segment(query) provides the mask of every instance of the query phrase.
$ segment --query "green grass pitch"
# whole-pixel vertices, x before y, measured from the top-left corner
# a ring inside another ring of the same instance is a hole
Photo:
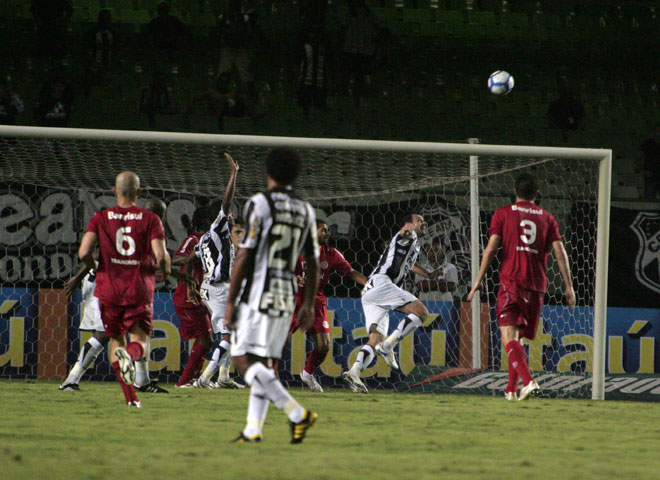
[[[360,396],[341,389],[318,394],[294,388],[291,393],[305,406],[319,412],[319,419],[302,445],[289,445],[289,429],[284,414],[271,405],[261,444],[230,444],[243,426],[248,401],[248,391],[176,390],[169,384],[171,394],[141,394],[142,410],[125,408],[118,384],[82,382],[80,392],[59,392],[55,383],[2,380],[0,384],[0,479],[25,479],[227,479],[505,479],[660,478],[660,405],[654,403],[545,399],[514,403],[497,397],[376,392]]]

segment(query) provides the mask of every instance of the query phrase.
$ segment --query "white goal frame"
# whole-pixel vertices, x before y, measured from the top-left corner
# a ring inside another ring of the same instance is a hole
[[[374,151],[459,155],[470,158],[470,201],[472,224],[472,242],[471,249],[473,282],[478,272],[481,249],[478,230],[479,204],[477,173],[479,156],[551,157],[551,158],[598,162],[599,167],[597,213],[596,262],[594,313],[594,340],[592,386],[592,400],[604,400],[604,388],[606,340],[609,233],[611,193],[612,150],[606,149],[573,148],[444,143],[285,137],[209,134],[89,129],[34,127],[27,126],[0,126],[0,137],[36,138],[184,144],[238,146],[311,148],[341,150]],[[481,362],[480,355],[479,328],[473,328],[473,361],[477,367]],[[474,326],[479,325],[479,299],[475,298],[472,309]]]

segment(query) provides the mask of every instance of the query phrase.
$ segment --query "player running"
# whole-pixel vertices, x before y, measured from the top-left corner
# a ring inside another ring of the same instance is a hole
[[[234,249],[240,242],[244,229],[241,221],[232,219],[229,212],[234,199],[235,184],[240,167],[228,152],[223,153],[231,166],[231,174],[221,203],[216,201],[209,206],[208,216],[214,219],[208,232],[203,235],[195,248],[195,253],[202,263],[205,273],[200,292],[201,299],[210,313],[213,332],[220,337],[211,359],[206,369],[193,385],[198,388],[244,388],[244,386],[235,382],[229,375],[231,361],[230,340],[230,332],[225,323],[225,312],[230,276],[234,260]],[[217,383],[212,383],[211,379],[217,369],[219,374]]]
[[[321,271],[319,286],[314,309],[314,324],[306,331],[306,335],[314,335],[315,343],[315,348],[309,355],[305,366],[300,375],[302,381],[309,387],[312,392],[323,392],[323,388],[313,374],[316,369],[324,360],[329,352],[330,344],[330,327],[327,315],[327,298],[324,292],[324,288],[327,284],[333,271],[336,271],[351,278],[360,285],[366,285],[366,279],[363,274],[352,268],[339,251],[328,245],[330,233],[327,223],[322,220],[316,219],[317,236],[320,249],[319,259]],[[306,263],[300,255],[296,268],[296,274],[299,279],[299,286],[296,301],[296,310],[301,307],[305,287],[306,273]],[[289,333],[289,338],[301,326],[295,313],[294,315]]]
[[[576,299],[571,280],[568,258],[560,235],[557,221],[554,216],[534,203],[538,193],[538,184],[535,176],[523,172],[515,181],[516,203],[497,209],[491,221],[489,242],[484,252],[478,276],[467,298],[469,302],[482,286],[482,281],[501,245],[499,285],[496,314],[501,333],[502,343],[508,355],[509,365],[509,379],[505,394],[506,400],[516,400],[519,377],[524,382],[518,400],[524,400],[539,390],[537,382],[533,380],[527,362],[522,337],[534,340],[547,286],[546,270],[548,251],[552,246],[565,286],[564,293],[568,307],[575,307]]]
[[[245,205],[245,216],[248,228],[236,257],[227,301],[226,318],[228,326],[232,331],[232,354],[235,367],[251,387],[246,426],[235,440],[239,442],[257,442],[262,440],[262,429],[270,402],[287,414],[291,429],[291,443],[301,443],[310,427],[316,422],[317,414],[300,406],[285,389],[269,365],[273,359],[280,359],[295,306],[295,266],[301,250],[307,264],[307,278],[298,317],[302,329],[306,329],[312,325],[314,303],[317,292],[319,275],[318,248],[313,208],[294,193],[291,186],[301,168],[301,159],[293,149],[279,148],[270,152],[266,160],[267,191],[253,196]]]
[[[413,213],[404,216],[402,229],[390,241],[377,266],[369,278],[363,291],[361,300],[366,319],[366,326],[369,336],[367,344],[363,346],[350,370],[343,373],[343,378],[354,392],[368,393],[368,389],[360,378],[361,372],[368,367],[378,352],[391,368],[399,368],[393,348],[405,337],[421,325],[428,315],[428,310],[420,300],[411,293],[401,288],[410,271],[428,279],[433,279],[436,275],[416,264],[421,248],[418,238],[425,235],[427,231],[427,224],[421,215]],[[392,334],[385,338],[389,328],[389,310],[397,310],[406,314]]]
[[[149,338],[152,331],[153,301],[155,282],[154,261],[165,279],[170,273],[170,258],[165,245],[165,237],[162,222],[156,214],[137,206],[137,198],[141,191],[139,178],[134,172],[124,171],[117,175],[114,190],[117,200],[117,205],[109,209],[96,213],[90,221],[79,248],[79,258],[91,269],[97,272],[97,283],[94,294],[99,300],[101,316],[106,333],[110,339],[109,350],[110,361],[121,386],[128,406],[141,408],[141,404],[134,389],[135,369],[133,362],[145,356],[149,347]],[[96,244],[100,245],[98,262],[92,257]],[[125,335],[128,331],[131,342],[126,345]]]

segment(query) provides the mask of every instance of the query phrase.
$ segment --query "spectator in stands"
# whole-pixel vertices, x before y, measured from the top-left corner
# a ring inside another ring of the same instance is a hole
[[[70,0],[31,0],[31,11],[35,25],[36,39],[36,55],[54,58],[60,58],[64,56],[66,52],[66,38],[68,23],[73,13],[73,8]]]
[[[241,0],[228,0],[227,11],[218,17],[218,26],[221,45],[218,75],[230,74],[235,67],[238,77],[247,90],[250,100],[254,104],[258,104],[258,96],[255,85],[250,58],[250,49],[255,38],[256,28],[256,16],[254,12],[244,12],[242,7]]]
[[[16,125],[16,115],[23,113],[24,109],[23,101],[17,93],[13,91],[11,84],[5,77],[0,77],[0,124],[9,125]]]
[[[660,124],[656,124],[653,131],[652,137],[646,140],[641,144],[637,164],[642,173],[644,181],[644,200],[655,200],[660,192]]]
[[[325,109],[326,103],[328,84],[328,58],[327,45],[323,33],[319,30],[314,29],[307,34],[300,52],[301,60],[299,79],[299,103],[302,107],[305,118],[310,114],[310,107]]]
[[[206,102],[209,108],[217,118],[218,131],[224,131],[224,117],[241,117],[248,115],[255,122],[260,119],[263,115],[257,111],[256,106],[251,103],[250,99],[231,86],[231,79],[229,73],[226,72],[218,76],[215,87],[193,97],[193,104],[202,102]]]
[[[171,8],[169,1],[161,1],[157,7],[158,16],[152,20],[146,27],[145,32],[149,42],[159,56],[155,60],[161,60],[160,54],[164,54],[167,61],[170,62],[174,61],[175,53],[184,42],[190,45],[191,35],[189,30],[180,19],[170,14]]]
[[[106,72],[110,71],[112,66],[113,56],[116,45],[116,37],[111,26],[112,18],[111,10],[103,9],[98,13],[98,23],[87,33],[83,43],[84,55],[84,81],[82,86],[83,94],[87,97],[91,91],[91,87],[100,80],[102,80]]]
[[[90,40],[88,44],[92,52],[93,63],[100,68],[106,70],[110,68],[112,64],[112,59],[116,41],[115,36],[111,28],[112,16],[111,11],[107,9],[102,9],[98,15],[98,23],[92,31]]]
[[[562,133],[562,137],[565,142],[568,138],[568,132],[574,130],[583,129],[585,125],[585,109],[583,103],[575,95],[571,88],[566,85],[562,85],[559,90],[560,96],[550,104],[546,114],[547,121],[550,128],[559,129]]]
[[[326,17],[328,4],[328,0],[300,0],[299,5],[300,21],[303,32],[314,31],[325,32]]]
[[[371,73],[378,46],[379,28],[371,11],[364,0],[349,0],[349,8],[346,20],[343,50],[345,58],[346,74],[353,79],[353,101],[355,106],[360,106],[361,98],[363,94],[366,77]]]
[[[156,114],[173,114],[175,110],[172,95],[172,88],[168,86],[165,74],[160,71],[154,71],[151,84],[143,89],[140,102],[140,112],[147,114],[150,129],[156,129]]]
[[[73,91],[67,71],[63,67],[59,67],[55,71],[52,77],[45,83],[40,92],[34,113],[36,123],[41,126],[58,127],[66,127],[69,122],[69,117],[73,110]]]

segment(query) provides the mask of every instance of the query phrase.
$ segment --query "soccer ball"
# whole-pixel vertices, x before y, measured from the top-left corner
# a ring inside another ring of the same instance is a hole
[[[514,85],[514,79],[512,75],[505,71],[498,70],[491,74],[488,80],[488,87],[491,92],[498,95],[501,94],[507,94],[513,89]]]

